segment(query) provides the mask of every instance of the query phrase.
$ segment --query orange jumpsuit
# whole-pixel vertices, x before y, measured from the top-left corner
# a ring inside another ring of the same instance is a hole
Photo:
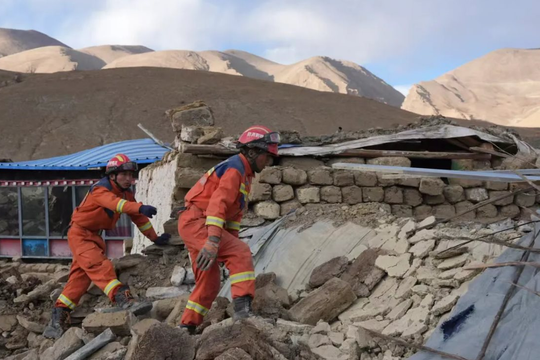
[[[219,263],[224,262],[230,273],[232,297],[235,298],[248,295],[254,298],[255,292],[255,276],[251,252],[248,245],[237,238],[244,209],[247,207],[248,198],[253,172],[244,155],[236,155],[221,163],[207,172],[188,193],[185,198],[186,210],[181,214],[178,225],[179,233],[189,251],[196,280],[196,286],[188,301],[180,323],[186,325],[200,325],[220,290],[220,274]],[[221,237],[217,259],[210,269],[202,271],[197,268],[196,258],[207,240],[212,235]]]
[[[100,237],[102,230],[113,230],[122,212],[128,214],[144,235],[153,241],[158,237],[149,219],[138,212],[142,203],[137,203],[131,190],[122,191],[118,186],[107,178],[103,178],[98,183],[94,184],[82,202],[75,210],[72,216],[71,223],[68,233],[68,244],[73,256],[73,260],[68,281],[57,301],[55,307],[66,307],[73,310],[92,282],[101,289],[113,302],[117,289],[121,284],[117,277],[112,262],[105,256],[106,248],[105,241]]]

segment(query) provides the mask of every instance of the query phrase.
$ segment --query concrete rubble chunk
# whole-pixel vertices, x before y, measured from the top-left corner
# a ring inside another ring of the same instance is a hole
[[[355,323],[359,328],[363,328],[375,331],[380,332],[387,326],[389,325],[391,321],[389,320],[381,320],[372,319],[368,320],[359,322],[355,322]]]
[[[352,321],[352,317],[353,319],[358,313],[362,313],[362,309],[369,303],[369,300],[365,298],[359,298],[348,308],[337,317],[341,321]]]
[[[144,319],[134,325],[131,329],[131,339],[128,344],[127,352],[125,358],[127,360],[131,360],[143,335],[153,326],[161,323],[154,319]],[[173,327],[178,325],[176,324],[169,326]]]
[[[489,199],[489,195],[486,189],[482,188],[473,188],[469,189],[465,189],[467,190],[465,191],[467,200],[468,200],[474,203],[478,203]]]
[[[412,247],[408,251],[413,254],[415,257],[420,258],[424,258],[428,256],[429,252],[433,250],[436,244],[435,240],[425,240],[417,243]]]
[[[466,253],[459,256],[444,260],[444,261],[436,267],[440,270],[447,270],[459,267],[461,267],[467,262],[469,258],[469,254]]]
[[[321,321],[317,323],[317,325],[309,332],[312,334],[327,334],[331,332],[331,328],[329,324],[327,322]]]
[[[344,354],[337,348],[332,345],[325,345],[314,349],[312,349],[312,352],[321,358],[325,360],[348,360],[348,355]]]
[[[171,283],[173,286],[177,286],[177,287],[183,284],[186,275],[186,271],[184,267],[177,265],[173,270],[171,277]]]
[[[18,320],[16,315],[0,315],[0,330],[3,332],[10,332],[14,330],[18,323]]]
[[[283,183],[296,186],[300,186],[306,184],[307,182],[307,174],[304,170],[287,167],[283,169],[282,174],[282,179]]]
[[[446,185],[441,179],[437,178],[422,178],[420,182],[419,191],[424,194],[434,196],[443,194],[443,191]]]
[[[308,179],[311,184],[316,185],[333,185],[334,179],[333,181],[332,169],[330,168],[323,167],[319,168],[316,168],[309,171],[308,172]]]
[[[431,311],[434,315],[438,315],[443,314],[451,310],[452,308],[457,302],[460,296],[456,294],[451,294],[436,303],[431,310]]]
[[[400,283],[398,288],[394,296],[398,299],[403,299],[409,297],[412,291],[412,289],[416,284],[418,280],[414,277],[411,276],[406,278]]]
[[[43,333],[44,330],[46,325],[31,321],[24,317],[20,315],[17,315],[17,319],[20,325],[29,331],[39,334]]]
[[[290,314],[295,321],[312,325],[316,325],[319,320],[329,321],[337,317],[343,311],[351,305],[357,298],[352,289],[349,283],[339,279],[333,278],[325,283],[325,284],[310,294],[295,305],[290,310]]]
[[[181,296],[189,293],[189,287],[185,285],[179,285],[181,286],[167,287],[151,287],[147,289],[146,294],[146,298],[163,299],[172,298]]]
[[[388,319],[392,320],[396,320],[404,316],[409,309],[410,309],[414,302],[410,299],[406,299],[393,309],[386,317]]]
[[[452,279],[454,278],[456,274],[462,271],[462,269],[458,268],[454,268],[445,271],[439,274],[439,279],[443,280],[447,280]]]
[[[388,275],[392,277],[402,277],[407,271],[410,267],[411,254],[407,253],[399,256],[385,255],[379,256],[376,261],[375,264],[377,267],[387,272]]]
[[[425,295],[427,294],[429,290],[428,286],[424,285],[425,284],[421,284],[413,287],[411,290],[413,294],[421,295]]]
[[[416,275],[417,279],[421,282],[425,284],[430,284],[436,279],[438,279],[439,270],[430,266],[422,266],[417,270]]]
[[[65,359],[68,360],[83,360],[87,358],[109,343],[116,339],[116,335],[110,329],[106,329],[105,331],[96,337],[78,350]]]
[[[157,360],[180,359],[192,360],[195,356],[195,339],[185,331],[178,328],[173,328],[164,324],[155,324],[148,329],[140,338],[138,345],[133,355],[132,360]]]
[[[42,359],[50,359],[63,360],[73,353],[85,345],[81,339],[83,332],[81,328],[72,327],[65,332],[60,339],[55,342],[54,345],[43,352],[40,357]]]
[[[40,285],[33,290],[27,294],[23,294],[14,299],[14,303],[20,303],[29,302],[33,300],[47,300],[52,290],[54,290],[62,285],[58,283],[53,279],[44,284]]]
[[[431,294],[427,294],[421,302],[419,306],[422,307],[428,308],[429,309],[433,306],[434,302],[434,296]]]
[[[340,332],[330,332],[328,335],[331,341],[334,346],[341,346],[343,343],[345,339],[344,336],[344,334]]]
[[[294,198],[294,191],[291,185],[278,185],[273,187],[272,192],[272,196],[273,200],[279,203],[291,200]]]
[[[417,232],[411,237],[408,239],[409,243],[413,245],[418,243],[422,241],[431,240],[435,240],[436,238],[436,234],[435,230],[425,229]]]
[[[279,329],[288,333],[302,334],[310,332],[313,328],[314,327],[313,325],[305,324],[297,322],[289,321],[282,319],[277,319],[276,323],[276,327]]]
[[[340,188],[336,186],[325,186],[323,187],[322,187],[320,192],[321,200],[324,201],[328,203],[341,203],[342,201],[342,193]]]
[[[129,336],[131,327],[137,322],[137,318],[129,311],[121,311],[113,313],[102,313],[96,312],[89,315],[83,320],[82,326],[88,333],[99,334],[108,328],[110,328],[117,336]]]
[[[309,280],[309,285],[314,288],[321,286],[329,280],[334,277],[339,277],[345,270],[348,264],[348,259],[344,256],[340,256],[342,257],[337,257],[330,260],[325,263],[318,266],[313,270]]]
[[[299,202],[303,204],[312,203],[319,203],[321,199],[320,196],[320,188],[318,187],[303,187],[305,188],[300,188],[296,189],[296,196]]]
[[[323,334],[314,334],[312,335],[311,335],[308,342],[308,346],[313,349],[324,345],[332,345],[332,343],[330,339],[327,335]]]
[[[276,167],[267,167],[261,171],[259,179],[259,182],[273,185],[277,185],[281,184],[282,180],[282,170]]]
[[[273,220],[278,218],[280,213],[280,205],[273,201],[270,200],[261,202],[255,204],[254,209],[255,214],[260,217],[267,220]]]
[[[261,201],[270,200],[272,196],[272,186],[269,184],[254,182],[252,185],[251,190],[249,194],[249,201],[254,202]]]
[[[253,359],[248,353],[243,350],[239,348],[234,348],[228,350],[217,357],[216,356],[215,360],[253,360]]]
[[[459,269],[459,271],[455,274],[454,279],[460,282],[465,282],[474,278],[477,274],[481,272],[481,269],[467,270],[463,269]],[[474,261],[469,265],[476,265],[483,264],[482,262]]]

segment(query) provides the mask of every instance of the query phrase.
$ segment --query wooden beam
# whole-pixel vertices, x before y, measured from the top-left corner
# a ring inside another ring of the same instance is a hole
[[[475,270],[479,269],[496,268],[510,266],[532,266],[538,268],[540,268],[540,263],[534,262],[503,262],[503,263],[481,264],[469,264],[462,269],[467,270]]]
[[[497,151],[480,147],[470,147],[470,150],[474,152],[480,153],[489,154],[499,157],[504,158],[509,158],[514,156],[506,154]]]
[[[379,157],[403,157],[421,159],[463,159],[486,160],[490,160],[492,155],[486,154],[459,152],[441,152],[419,151],[382,150],[368,149],[350,149],[352,150],[347,150],[333,156],[374,158]]]

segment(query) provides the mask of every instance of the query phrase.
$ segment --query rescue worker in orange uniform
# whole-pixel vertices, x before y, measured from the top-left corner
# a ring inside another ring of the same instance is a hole
[[[178,225],[179,233],[189,251],[196,282],[195,288],[190,296],[181,320],[180,328],[186,329],[189,333],[194,334],[197,326],[202,323],[220,289],[220,272],[219,263],[224,263],[230,273],[231,289],[234,307],[234,319],[239,320],[253,315],[251,305],[255,292],[255,273],[250,248],[238,238],[243,212],[247,207],[251,184],[254,174],[263,170],[278,154],[279,134],[263,126],[252,126],[241,135],[238,142],[240,154],[232,157],[209,170],[185,196],[185,210],[181,213]]]
[[[145,236],[158,245],[167,245],[171,236],[166,233],[159,236],[155,232],[149,219],[158,213],[154,206],[145,205],[136,202],[133,193],[130,189],[138,168],[136,163],[131,161],[126,155],[118,154],[109,161],[106,167],[106,176],[93,185],[79,206],[74,210],[67,236],[70,249],[73,255],[73,259],[67,284],[58,298],[52,311],[51,319],[43,335],[50,338],[59,338],[70,325],[70,313],[76,306],[92,282],[104,292],[117,307],[113,310],[128,310],[137,315],[151,311],[152,303],[140,302],[136,301],[130,293],[129,287],[123,284],[118,280],[112,262],[105,256],[106,244],[101,236],[102,230],[113,230],[122,213],[127,214]]]

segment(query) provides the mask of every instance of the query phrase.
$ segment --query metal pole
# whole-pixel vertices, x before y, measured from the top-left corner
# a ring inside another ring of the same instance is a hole
[[[23,236],[22,215],[22,188],[20,187],[16,187],[18,196],[17,200],[18,206],[18,210],[19,230],[20,250],[21,258],[23,255],[23,250],[24,252],[23,245]]]
[[[138,126],[141,130],[147,134],[152,140],[161,146],[169,149],[170,150],[174,150],[173,148],[167,145],[156,137],[147,129],[141,124],[139,122]]]
[[[49,187],[47,186],[45,187],[41,187],[46,190],[45,191],[45,201],[44,205],[45,209],[45,233],[47,245],[47,256],[50,257],[50,241],[49,237],[50,233],[49,220],[49,205],[48,207],[49,201]]]

